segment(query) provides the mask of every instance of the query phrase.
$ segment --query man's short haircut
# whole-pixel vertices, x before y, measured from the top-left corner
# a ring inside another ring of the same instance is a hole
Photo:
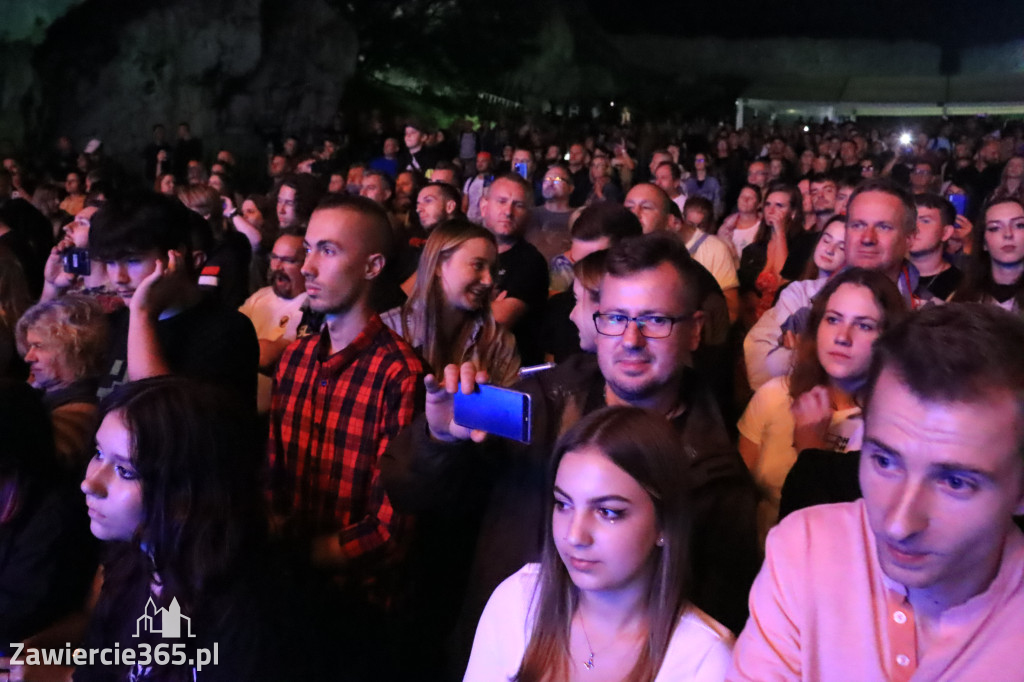
[[[533,189],[529,182],[516,173],[507,173],[494,179],[490,185],[484,189],[484,197],[489,196],[490,190],[498,181],[506,181],[515,183],[522,189],[527,200],[528,206],[532,208],[533,204]]]
[[[564,177],[563,178],[570,187],[573,186],[572,174],[569,170],[567,165],[561,162],[560,162],[550,164],[545,170],[545,175],[553,169],[558,169]]]
[[[934,174],[936,171],[935,166],[933,162],[927,158],[923,157],[916,157],[911,160],[910,167],[915,168],[919,165],[927,165],[929,168],[931,173]]]
[[[698,270],[701,266],[692,259],[681,239],[673,233],[661,231],[623,239],[609,250],[606,266],[607,275],[624,278],[637,273],[655,269],[667,262],[679,273],[684,285],[683,302],[686,314],[698,311],[706,293],[702,289],[700,276]]]
[[[382,171],[374,169],[369,169],[363,172],[363,181],[365,182],[368,178],[375,177],[380,178],[384,187],[393,193],[395,189],[395,181],[386,173]]]
[[[451,201],[455,202],[457,207],[461,206],[462,194],[460,190],[449,183],[436,181],[432,181],[420,188],[419,193],[429,187],[437,187],[444,201]]]
[[[662,211],[667,214],[671,214],[671,207],[676,204],[662,188],[651,182],[647,182],[645,183],[638,183],[632,187],[634,188],[644,186],[651,188],[656,192],[662,203]],[[759,192],[760,190],[755,187],[754,189]]]
[[[573,272],[575,278],[595,303],[597,303],[601,279],[606,270],[608,250],[599,250],[589,254],[573,264]]]
[[[852,177],[847,174],[839,174],[837,178],[835,179],[837,190],[845,188],[855,189],[861,179]]]
[[[939,211],[941,220],[943,226],[951,225],[955,224],[956,216],[956,210],[952,203],[940,195],[932,193],[923,193],[914,196],[914,203],[917,208],[925,208],[936,209]]]
[[[366,197],[341,194],[327,194],[315,209],[314,213],[325,210],[339,209],[352,211],[360,215],[365,220],[367,244],[370,253],[383,253],[387,259],[392,255],[395,240],[392,228],[386,211],[376,202]]]
[[[409,117],[404,123],[404,127],[410,127],[416,130],[422,134],[425,134],[429,132],[428,128],[422,120],[413,117]]]
[[[835,178],[831,174],[825,173],[813,173],[809,179],[809,185],[824,183],[832,183],[838,187],[838,184]]]
[[[946,305],[928,306],[910,315],[875,341],[866,390],[865,413],[870,414],[870,402],[882,371],[889,370],[920,400],[941,403],[969,403],[990,400],[1001,390],[1012,392],[1018,408],[1018,453],[1024,458],[1024,352],[1024,319],[997,306],[985,303],[951,303]]]
[[[190,222],[193,213],[176,198],[149,191],[125,194],[108,198],[92,217],[89,235],[90,256],[99,261],[110,261],[154,251],[162,255],[173,249],[184,249],[187,255],[191,255]]]
[[[681,179],[681,171],[680,166],[672,162],[662,162],[656,167],[656,171],[663,167],[668,167],[670,171],[672,178],[677,181]]]
[[[613,202],[600,202],[587,207],[581,212],[571,229],[571,238],[583,241],[592,241],[607,237],[613,245],[625,237],[639,236],[644,232],[639,220],[632,212],[620,205]]]
[[[282,187],[291,187],[295,193],[295,211],[299,222],[303,224],[307,223],[313,211],[318,205],[326,192],[326,188],[322,179],[316,176],[308,174],[289,174],[284,176],[281,182]]]
[[[904,218],[902,228],[905,235],[909,236],[913,234],[916,229],[916,208],[911,194],[906,189],[887,178],[872,178],[859,183],[847,202],[847,211],[848,215],[856,198],[862,194],[870,192],[879,192],[895,197],[901,202],[904,212]]]

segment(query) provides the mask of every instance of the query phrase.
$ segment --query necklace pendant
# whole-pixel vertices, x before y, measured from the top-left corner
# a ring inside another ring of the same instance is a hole
[[[584,667],[589,670],[594,668],[594,654],[595,653],[591,652],[588,658],[584,663]]]

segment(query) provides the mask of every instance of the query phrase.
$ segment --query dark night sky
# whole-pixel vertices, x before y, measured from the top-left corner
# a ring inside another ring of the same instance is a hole
[[[644,0],[629,2],[622,0],[585,0],[605,29],[615,33],[653,33],[682,36],[714,35],[731,38],[776,37],[906,39],[920,40],[957,47],[997,43],[1024,38],[1024,3],[1019,0]]]

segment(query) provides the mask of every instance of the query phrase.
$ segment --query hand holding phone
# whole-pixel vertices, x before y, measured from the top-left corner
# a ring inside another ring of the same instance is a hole
[[[532,410],[531,395],[524,393],[480,383],[471,394],[460,391],[454,395],[454,422],[458,425],[526,443],[530,443],[532,426]]]
[[[454,417],[454,395],[458,392],[472,393],[478,383],[486,382],[488,378],[486,372],[477,369],[471,361],[460,365],[449,364],[439,376],[429,375],[425,378],[426,396],[425,412],[431,436],[442,441],[472,440],[479,442],[486,438],[486,432],[469,428],[456,423]]]
[[[61,256],[64,272],[71,274],[82,276],[87,276],[91,274],[91,262],[88,249],[73,247],[65,249],[61,252]]]
[[[967,199],[966,195],[961,194],[949,193],[946,197],[947,199],[954,207],[958,216],[966,215]]]

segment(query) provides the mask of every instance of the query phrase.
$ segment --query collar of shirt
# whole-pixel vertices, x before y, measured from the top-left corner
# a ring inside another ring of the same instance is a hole
[[[331,342],[327,324],[322,328],[316,354],[317,360],[321,365],[320,372],[329,375],[337,376],[363,352],[371,346],[377,336],[385,330],[385,326],[378,314],[374,313],[370,318],[364,328],[349,345],[334,354],[330,354]]]

